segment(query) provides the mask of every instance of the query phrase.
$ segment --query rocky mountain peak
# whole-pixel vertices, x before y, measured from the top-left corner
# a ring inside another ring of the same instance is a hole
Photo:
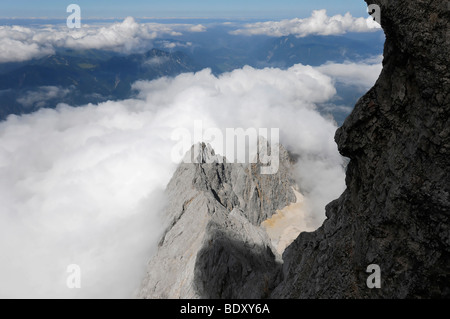
[[[168,185],[166,191],[169,204],[165,213],[168,225],[157,252],[150,261],[147,275],[143,283],[139,297],[146,298],[257,298],[267,297],[278,281],[281,268],[280,257],[261,223],[273,215],[278,210],[296,201],[291,165],[287,151],[282,146],[276,145],[280,154],[280,166],[277,173],[272,175],[261,175],[258,163],[252,164],[229,163],[224,157],[217,155],[209,144],[200,143],[193,146],[185,157],[185,163],[180,164]]]

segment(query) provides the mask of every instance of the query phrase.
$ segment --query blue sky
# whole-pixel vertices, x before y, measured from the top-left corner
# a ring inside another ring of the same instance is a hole
[[[354,16],[366,16],[366,6],[363,0],[343,0],[339,1],[333,0],[256,0],[137,0],[71,0],[67,1],[55,0],[17,0],[13,1],[2,1],[0,8],[0,17],[5,18],[19,17],[24,18],[34,17],[63,18],[67,16],[65,9],[71,2],[80,5],[83,18],[119,18],[130,16],[138,18],[147,17],[196,17],[219,18],[267,18],[271,19],[302,17],[309,16],[313,9],[327,9],[329,15],[349,12]]]

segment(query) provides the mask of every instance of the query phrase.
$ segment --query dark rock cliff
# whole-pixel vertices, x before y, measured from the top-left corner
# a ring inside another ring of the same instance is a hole
[[[386,35],[383,70],[375,86],[359,100],[354,110],[335,135],[340,152],[351,160],[348,166],[346,180],[347,188],[340,198],[329,204],[326,209],[327,221],[314,233],[303,233],[284,252],[283,280],[272,293],[272,298],[389,298],[450,297],[450,231],[449,227],[450,203],[450,58],[450,3],[442,0],[366,0],[368,4],[378,4],[381,9],[381,23]],[[381,270],[381,288],[368,289],[366,282],[369,275],[366,271],[369,264],[378,264]]]
[[[383,70],[375,86],[359,100],[354,110],[335,135],[340,152],[349,159],[346,178],[347,189],[341,196],[326,207],[326,220],[316,232],[301,234],[284,252],[282,270],[279,258],[272,253],[273,248],[267,234],[259,225],[277,210],[294,201],[293,182],[289,158],[285,150],[281,150],[280,171],[274,176],[261,176],[257,165],[235,166],[221,162],[209,146],[203,145],[200,154],[203,160],[198,164],[184,164],[179,167],[167,188],[169,225],[156,254],[151,260],[139,296],[143,298],[409,298],[450,297],[450,74],[449,70],[450,38],[450,4],[441,0],[366,0],[381,7],[381,22],[386,34]],[[381,287],[369,289],[367,266],[377,264],[381,271]]]

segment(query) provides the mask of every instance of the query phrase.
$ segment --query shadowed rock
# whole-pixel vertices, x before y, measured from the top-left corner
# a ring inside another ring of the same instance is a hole
[[[279,278],[280,264],[273,252],[271,242],[266,232],[260,227],[260,223],[282,208],[296,200],[292,188],[294,184],[291,174],[291,165],[287,152],[280,145],[280,168],[275,175],[260,175],[258,164],[232,164],[214,153],[209,145],[201,144],[196,154],[193,146],[189,155],[195,154],[198,164],[181,164],[174,174],[166,189],[168,204],[166,214],[169,226],[160,242],[158,251],[149,263],[147,275],[143,282],[139,297],[146,298],[236,298],[250,296],[257,298],[266,297]]]
[[[294,194],[289,193],[291,183],[289,163],[285,161],[277,175],[262,177],[253,171],[253,167],[216,164],[181,165],[168,187],[170,225],[157,254],[149,265],[149,271],[141,293],[142,297],[262,298],[269,296],[273,298],[409,298],[450,297],[450,111],[450,34],[449,29],[450,13],[447,1],[370,0],[381,7],[381,22],[386,34],[383,70],[375,86],[357,102],[354,110],[335,135],[340,152],[351,159],[347,169],[345,193],[326,207],[327,219],[317,231],[301,234],[284,252],[282,274],[269,241],[258,225],[279,209],[294,201]],[[366,281],[369,275],[366,270],[372,263],[381,267],[381,289],[368,289]]]
[[[447,1],[370,0],[365,2],[378,4],[381,8],[381,22],[386,35],[383,70],[375,86],[357,102],[354,110],[335,135],[340,152],[351,159],[347,169],[346,182],[347,188],[340,198],[329,204],[326,209],[327,219],[321,228],[312,233],[303,233],[284,253],[283,280],[270,296],[278,298],[393,298],[450,297],[450,231],[449,227],[450,203],[450,75],[450,34],[449,29],[450,13]],[[381,269],[381,289],[369,289],[366,284],[367,276],[366,270],[369,264],[378,264]]]

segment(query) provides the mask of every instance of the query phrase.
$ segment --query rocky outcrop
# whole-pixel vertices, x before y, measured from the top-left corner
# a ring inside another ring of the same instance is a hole
[[[152,261],[140,295],[145,298],[190,298],[409,298],[450,297],[450,88],[450,34],[448,27],[450,13],[447,1],[369,0],[381,7],[381,22],[386,34],[383,70],[375,86],[359,100],[354,110],[335,135],[340,152],[349,159],[346,178],[347,190],[325,208],[327,218],[321,227],[313,232],[304,232],[284,251],[282,267],[268,236],[259,225],[280,209],[295,201],[287,152],[281,151],[280,170],[276,175],[258,175],[258,165],[232,165],[214,159],[214,152],[204,144],[200,157],[214,160],[212,164],[184,164],[179,167],[167,189],[170,204],[167,210],[170,224]],[[368,288],[368,266],[374,264],[381,268],[381,288]]]
[[[371,0],[365,2],[378,4],[381,9],[381,22],[386,35],[383,70],[375,86],[359,100],[354,110],[335,135],[340,152],[351,159],[347,169],[346,182],[347,188],[340,198],[329,204],[326,209],[327,220],[316,232],[302,234],[284,252],[283,280],[270,295],[274,298],[393,298],[450,297],[450,80],[450,33],[449,29],[450,13],[448,0],[411,1]],[[368,289],[366,282],[368,276],[367,267],[372,264],[380,265],[381,272],[381,288]]]
[[[166,190],[169,205],[166,212],[168,227],[161,241],[157,252],[148,265],[148,272],[139,295],[142,298],[260,298],[267,297],[279,280],[281,265],[268,235],[260,225],[262,221],[272,216],[275,211],[297,201],[292,188],[294,184],[291,174],[292,169],[288,154],[280,145],[280,163],[278,173],[271,175],[260,175],[260,164],[231,164],[214,152],[209,145],[201,144],[196,154],[194,146],[187,156],[196,155],[196,164],[181,164],[174,174]]]

